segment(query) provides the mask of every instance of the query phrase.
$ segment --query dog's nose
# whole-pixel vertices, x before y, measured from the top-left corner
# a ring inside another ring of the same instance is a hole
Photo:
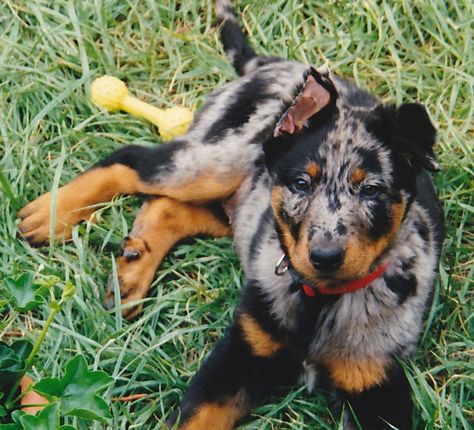
[[[326,248],[313,248],[310,252],[310,259],[316,269],[323,271],[334,271],[338,269],[343,264],[344,258],[344,254],[343,250],[339,247],[334,247],[330,248],[324,247]]]

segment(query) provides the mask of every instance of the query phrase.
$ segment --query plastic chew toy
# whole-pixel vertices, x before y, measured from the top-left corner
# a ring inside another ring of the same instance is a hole
[[[170,140],[177,136],[184,134],[189,127],[193,119],[193,113],[189,109],[182,107],[173,107],[165,110],[159,109],[136,98],[129,95],[128,90],[124,82],[117,78],[105,75],[95,79],[91,86],[91,96],[94,103],[110,112],[115,112],[121,110],[125,111],[135,116],[143,118],[151,122],[157,126],[161,135],[164,140]]]

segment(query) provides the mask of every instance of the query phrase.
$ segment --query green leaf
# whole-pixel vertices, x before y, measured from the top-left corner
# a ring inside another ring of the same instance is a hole
[[[15,410],[12,414],[12,418],[14,422],[15,423],[19,425],[20,424],[20,420],[22,416],[26,414],[23,410]]]
[[[21,424],[24,430],[60,430],[59,403],[52,403],[47,406],[42,410],[34,416],[25,414],[20,419]]]
[[[65,302],[66,301],[70,298],[74,296],[76,293],[76,286],[69,281],[67,281],[61,297],[61,302]]]
[[[63,415],[71,415],[86,419],[97,420],[105,420],[111,417],[108,405],[97,393],[111,383],[114,380],[103,371],[89,371],[85,359],[81,356],[77,356],[69,361],[66,366],[66,370],[63,378],[48,378],[38,382],[33,386],[33,390],[52,401],[58,400],[61,404],[61,411]]]
[[[0,389],[6,385],[15,382],[17,378],[21,375],[24,370],[25,363],[17,353],[10,347],[6,344],[0,341]]]
[[[30,354],[33,348],[33,347],[32,343],[28,340],[24,339],[16,341],[9,347],[17,354],[17,355],[20,359],[26,361],[26,360]]]
[[[33,275],[30,273],[25,273],[16,279],[12,278],[7,278],[3,281],[6,288],[6,292],[11,296],[15,309],[20,312],[28,311],[40,305],[43,301],[43,295],[46,291],[46,289],[34,283],[33,282]]]
[[[20,418],[25,414],[22,410],[17,410],[12,413],[12,415],[13,423],[5,424],[0,424],[0,430],[23,430],[23,427],[20,423]]]

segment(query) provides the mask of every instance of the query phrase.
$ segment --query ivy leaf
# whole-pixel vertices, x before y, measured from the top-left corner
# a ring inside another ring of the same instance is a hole
[[[43,301],[43,296],[46,291],[46,289],[38,285],[33,282],[33,275],[30,273],[25,273],[16,279],[12,278],[5,278],[4,283],[7,294],[11,296],[13,304],[16,310],[20,312],[28,311],[40,305]]]
[[[32,349],[32,345],[30,341],[26,340],[18,340],[9,346],[3,342],[0,342],[0,389],[9,384],[14,383],[24,370],[25,366],[25,362]]]
[[[0,341],[0,389],[9,384],[13,383],[20,376],[24,369],[25,363],[17,354],[13,349],[6,344]]]
[[[80,418],[104,421],[111,417],[107,403],[97,393],[111,383],[114,380],[103,371],[89,371],[85,360],[83,356],[77,356],[69,361],[66,366],[66,370],[63,378],[47,378],[40,381],[33,386],[33,390],[51,401],[60,400],[62,415],[72,415]]]
[[[12,420],[13,418],[13,423],[5,424],[0,424],[0,430],[23,430],[23,428],[21,424],[20,423],[20,418],[25,414],[24,412],[20,410],[16,410],[11,414]]]
[[[74,428],[69,426],[60,426],[59,403],[52,403],[44,408],[44,409],[35,415],[36,416],[26,414],[21,417],[20,420],[23,430],[74,430]]]
[[[16,411],[12,412],[12,418],[14,423],[20,424],[20,420],[23,415],[25,415],[25,412],[21,410],[14,410]]]
[[[32,344],[29,340],[23,339],[13,342],[10,347],[17,355],[20,359],[26,361],[26,360],[30,354],[33,348]]]

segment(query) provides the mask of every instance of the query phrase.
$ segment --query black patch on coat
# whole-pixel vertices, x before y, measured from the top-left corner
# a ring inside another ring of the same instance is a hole
[[[224,224],[229,224],[229,218],[226,213],[222,205],[219,201],[215,201],[206,205],[206,206],[213,214],[216,218]]]
[[[267,81],[258,77],[256,77],[241,86],[225,110],[208,129],[202,141],[204,143],[208,143],[212,144],[217,143],[223,139],[229,130],[234,130],[246,124],[249,119],[256,111],[258,107],[267,100],[276,96],[266,93],[267,85]]]
[[[251,261],[255,258],[257,250],[259,247],[259,243],[261,243],[262,239],[266,232],[265,225],[272,222],[273,213],[270,205],[261,215],[259,220],[258,225],[253,236],[251,240],[249,254],[249,261]]]
[[[152,147],[145,147],[137,145],[129,145],[116,151],[92,167],[93,168],[108,167],[118,163],[129,167],[135,170],[141,179],[144,181],[152,182],[156,175],[169,171],[173,171],[176,167],[174,164],[174,157],[176,152],[184,148],[188,142],[176,140],[171,143],[163,144]]]
[[[341,209],[343,207],[339,198],[338,191],[335,184],[330,184],[326,186],[325,191],[326,195],[328,199],[328,208],[330,212],[334,213]]]
[[[230,20],[225,20],[222,25],[221,30],[221,39],[226,53],[232,53],[232,63],[239,75],[243,75],[246,63],[256,57],[256,54],[247,41],[245,36],[237,23]],[[227,13],[233,13],[230,9]]]
[[[358,148],[354,151],[359,155],[361,159],[361,163],[360,167],[364,170],[369,172],[378,173],[382,173],[382,168],[376,152],[373,150],[362,148]]]
[[[437,170],[433,149],[436,139],[436,130],[431,122],[427,112],[423,105],[416,103],[406,103],[397,108],[393,105],[385,105],[381,104],[373,110],[367,124],[367,130],[393,149],[396,152],[405,156],[414,167],[417,172],[422,168],[433,171]]]
[[[400,305],[405,302],[408,297],[416,294],[417,286],[417,282],[416,278],[413,274],[409,273],[402,274],[384,275],[384,279],[388,288],[397,295],[398,299],[398,304]]]
[[[389,201],[380,198],[371,202],[371,206],[370,211],[372,215],[370,222],[371,226],[368,232],[370,238],[374,240],[378,239],[389,232],[391,229],[393,224],[393,220],[391,210],[389,207]]]
[[[416,202],[420,204],[427,211],[429,215],[432,233],[437,246],[438,254],[439,254],[444,237],[445,230],[443,209],[437,195],[432,181],[429,174],[426,171],[422,171],[416,178]],[[428,226],[420,223],[417,227],[421,237],[428,242],[429,236]]]
[[[336,227],[336,233],[340,236],[344,236],[347,232],[347,228],[343,223],[341,220],[338,220]]]
[[[416,230],[419,235],[422,239],[423,241],[428,242],[429,240],[429,232],[428,228],[425,223],[419,222],[421,221],[415,221],[414,224]]]
[[[388,430],[394,428],[406,430],[411,429],[411,424],[413,405],[410,396],[410,387],[407,379],[402,369],[397,365],[389,374],[387,379],[380,385],[374,387],[359,394],[348,393],[343,391],[340,392],[342,396],[350,405],[356,416],[358,421],[363,429],[373,429]],[[385,421],[391,424],[386,424]]]
[[[345,174],[346,176],[350,163],[350,162],[346,160],[346,161],[343,162],[338,173],[338,179],[341,183],[345,178]]]

